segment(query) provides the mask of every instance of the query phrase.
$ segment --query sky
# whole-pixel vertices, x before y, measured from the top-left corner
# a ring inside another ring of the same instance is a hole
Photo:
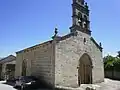
[[[64,35],[70,32],[69,27],[71,27],[72,23],[72,17],[71,19],[72,13],[72,8],[71,3],[72,5],[72,0],[0,0],[0,57],[5,57],[11,54],[14,54],[18,51],[28,47],[33,46],[40,43],[45,41],[50,40],[54,33],[54,29],[56,26],[58,27],[59,35]],[[120,9],[120,0],[86,0],[88,3],[90,11],[90,19],[91,23],[90,28],[91,26],[92,35],[98,43],[101,42],[103,47],[103,55],[111,54],[116,56],[116,52],[120,50],[120,42],[119,38],[120,30]]]

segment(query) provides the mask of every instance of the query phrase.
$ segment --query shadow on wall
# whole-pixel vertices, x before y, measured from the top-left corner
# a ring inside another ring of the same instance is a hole
[[[54,89],[54,87],[51,83],[47,83],[42,76],[37,77],[39,78],[40,82],[40,87],[46,89],[44,88],[52,90]],[[53,83],[55,81],[54,79]]]

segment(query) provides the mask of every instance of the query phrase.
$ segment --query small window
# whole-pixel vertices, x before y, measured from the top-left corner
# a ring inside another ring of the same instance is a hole
[[[88,16],[84,15],[84,20],[87,21],[87,17]]]
[[[84,38],[84,45],[86,42],[86,38]]]

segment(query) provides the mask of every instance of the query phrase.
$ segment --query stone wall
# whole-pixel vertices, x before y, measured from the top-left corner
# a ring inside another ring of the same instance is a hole
[[[16,76],[21,76],[22,74],[22,65],[24,59],[27,63],[25,64],[27,64],[26,71],[26,75],[29,76],[31,75],[31,62],[33,59],[33,51],[29,51],[29,52],[24,51],[22,52],[17,54],[16,59],[16,65],[15,76],[18,77]]]
[[[39,76],[43,79],[49,84],[52,84],[53,86],[54,82],[54,62],[53,64],[54,59],[53,50],[54,49],[52,45],[52,44],[49,43],[49,44],[44,45],[43,47],[35,50],[34,55],[34,60],[32,60],[32,75],[37,76]]]
[[[52,84],[53,86],[54,82],[54,57],[53,53],[54,49],[52,43],[52,41],[47,41],[49,42],[46,42],[42,44],[29,48],[21,52],[17,53],[17,57],[16,70],[16,76],[21,76],[22,68],[22,61],[25,60],[27,61],[27,65],[26,74],[29,75],[40,77],[40,79],[42,79],[48,83],[48,84]]]
[[[21,76],[22,71],[22,67],[23,55],[24,53],[23,52],[19,52],[19,54],[18,52],[16,56],[16,60],[15,73],[15,77]]]
[[[104,66],[102,53],[96,46],[92,41],[91,43],[91,51],[93,63],[93,73],[92,71],[93,77],[93,83],[97,83],[105,81],[104,80]]]
[[[79,63],[80,57],[85,53],[87,53],[91,58],[93,66],[92,73],[92,78],[93,83],[100,82],[104,80],[104,72],[103,68],[102,53],[97,47],[91,40],[90,38],[91,38],[90,36],[84,33],[78,31],[78,35],[76,36],[72,36],[63,40],[62,40],[57,43],[56,42],[56,47],[55,47],[56,49],[55,58],[56,56],[55,61],[56,59],[55,64],[55,83],[56,85],[65,86],[70,86],[74,87],[78,86],[78,72],[77,68]],[[84,42],[84,39],[86,39],[86,42]]]
[[[108,78],[113,79],[120,80],[120,71],[112,70],[105,70],[105,77]]]

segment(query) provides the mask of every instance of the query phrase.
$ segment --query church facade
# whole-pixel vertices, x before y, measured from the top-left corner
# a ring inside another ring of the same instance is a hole
[[[73,13],[72,14],[72,25],[70,28],[70,33],[64,36],[58,36],[57,33],[57,27],[55,30],[55,35],[53,36],[53,40],[48,41],[20,51],[16,52],[17,55],[16,66],[15,76],[30,76],[30,75],[39,77],[43,80],[48,84],[54,86],[67,86],[76,87],[81,85],[82,84],[87,84],[96,83],[104,81],[104,71],[102,53],[102,49],[101,44],[98,44],[91,36],[90,26],[89,15],[89,9],[88,5],[83,1],[85,0],[73,0],[72,9]]]

